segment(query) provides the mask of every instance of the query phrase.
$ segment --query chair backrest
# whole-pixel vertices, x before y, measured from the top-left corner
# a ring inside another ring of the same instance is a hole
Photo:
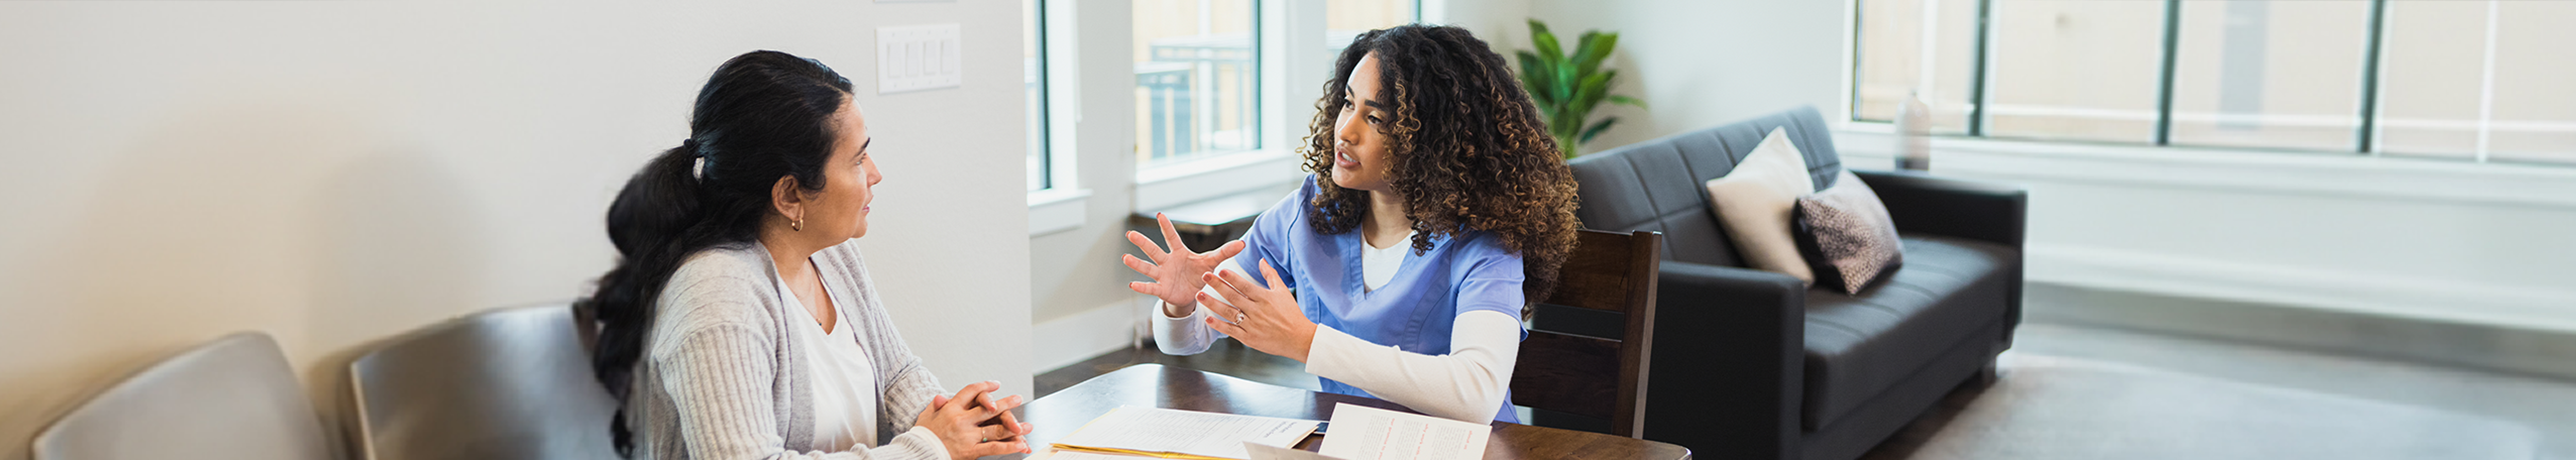
[[[1614,233],[1587,229],[1578,233],[1578,244],[1560,270],[1559,283],[1544,304],[1624,315],[1624,329],[1617,339],[1533,329],[1521,344],[1511,383],[1514,404],[1609,421],[1610,433],[1635,438],[1642,437],[1648,368],[1650,363],[1661,235],[1653,232]]]
[[[33,460],[110,460],[151,458],[328,460],[332,456],[327,438],[310,400],[277,343],[265,333],[243,332],[223,337],[163,360],[111,386],[61,417],[33,438]]]
[[[1704,182],[1730,173],[1774,128],[1779,128],[1804,157],[1811,180],[1820,190],[1830,185],[1843,168],[1823,116],[1810,105],[1737,122],[1641,142],[1578,157],[1567,162],[1578,183],[1579,208],[1575,213],[1585,227],[1613,231],[1656,231],[1666,235],[1664,258],[1683,262],[1740,267],[1744,266],[1716,219],[1706,196]]]
[[[477,459],[616,459],[607,424],[615,409],[614,401],[595,379],[571,306],[552,305],[492,310],[445,322],[399,337],[353,361],[349,367],[354,400],[347,418],[358,435],[353,455],[368,460]]]

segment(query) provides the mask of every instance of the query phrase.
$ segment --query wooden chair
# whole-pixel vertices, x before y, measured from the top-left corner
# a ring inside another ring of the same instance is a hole
[[[353,403],[344,418],[356,435],[352,457],[362,460],[529,459],[615,459],[608,423],[617,406],[604,388],[593,378],[580,320],[569,306],[556,304],[489,310],[435,325],[392,339],[348,364]]]
[[[1578,244],[1561,269],[1557,288],[1534,311],[1535,324],[1599,324],[1587,330],[1533,328],[1521,344],[1511,383],[1513,403],[1532,408],[1542,420],[1559,413],[1608,422],[1548,423],[1532,420],[1533,424],[1600,431],[1641,439],[1652,344],[1661,238],[1658,232],[1615,233],[1588,229],[1579,231]]]

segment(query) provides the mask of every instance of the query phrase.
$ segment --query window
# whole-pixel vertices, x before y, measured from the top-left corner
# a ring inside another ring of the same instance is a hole
[[[2558,50],[2576,34],[2562,25],[2576,21],[2576,2],[2401,0],[2294,2],[2251,0],[2076,1],[2050,0],[1857,0],[1850,116],[1855,121],[1890,121],[1906,94],[1921,91],[1932,106],[1934,132],[1974,136],[2345,152],[2501,161],[2576,163],[2576,84],[2576,54]]]
[[[2567,24],[2576,21],[2576,2],[2390,0],[2382,27],[2385,49],[2378,78],[2379,119],[2375,145],[2392,154],[2432,155],[2487,161],[2537,161],[2576,163],[2576,84],[2576,53],[2565,49],[2576,34]]]
[[[2040,0],[1996,0],[1991,2],[1992,38],[1988,43],[1992,53],[1983,134],[2005,137],[2134,142],[2151,142],[2155,139],[2163,2],[2087,2]]]
[[[1258,63],[1256,41],[1256,12],[1253,0],[1135,0],[1132,5],[1138,166],[1148,167],[1253,150],[1261,147]]]
[[[1027,190],[1032,191],[1052,188],[1048,148],[1047,109],[1046,93],[1043,7],[1040,0],[1022,0],[1023,10],[1024,114],[1026,134],[1026,168]]]
[[[1854,101],[1853,114],[1856,120],[1893,121],[1904,98],[1917,92],[1916,81],[1932,81],[1931,90],[1922,95],[1933,110],[1931,119],[1935,133],[1965,133],[1970,119],[1976,48],[1976,20],[1980,4],[1977,0],[1915,1],[1874,1],[1862,3],[1856,40]],[[1924,16],[1924,9],[1938,10],[1936,15]]]
[[[2172,88],[2171,142],[2175,144],[2350,151],[2359,149],[2360,110],[2370,10],[2369,1],[2289,2],[2257,0],[2185,1],[2180,5]]]

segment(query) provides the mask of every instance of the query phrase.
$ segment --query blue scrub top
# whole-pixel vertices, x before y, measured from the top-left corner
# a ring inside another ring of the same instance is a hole
[[[1271,260],[1285,284],[1292,288],[1305,315],[1314,322],[1380,345],[1426,355],[1450,354],[1451,333],[1456,316],[1476,309],[1503,312],[1518,320],[1524,303],[1522,258],[1507,251],[1495,234],[1474,229],[1434,239],[1433,249],[1419,255],[1408,249],[1393,280],[1374,292],[1364,288],[1361,251],[1367,246],[1358,230],[1334,234],[1320,234],[1309,220],[1312,199],[1319,191],[1312,174],[1298,191],[1262,214],[1243,239],[1248,245],[1236,258],[1240,271],[1261,281],[1260,260]],[[1325,392],[1375,398],[1362,389],[1330,379],[1320,379]],[[1518,423],[1507,394],[1495,420]]]

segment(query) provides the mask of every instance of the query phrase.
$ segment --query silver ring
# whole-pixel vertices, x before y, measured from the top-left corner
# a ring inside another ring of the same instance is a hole
[[[1239,312],[1236,318],[1237,323],[1245,322],[1248,318],[1247,314]]]

